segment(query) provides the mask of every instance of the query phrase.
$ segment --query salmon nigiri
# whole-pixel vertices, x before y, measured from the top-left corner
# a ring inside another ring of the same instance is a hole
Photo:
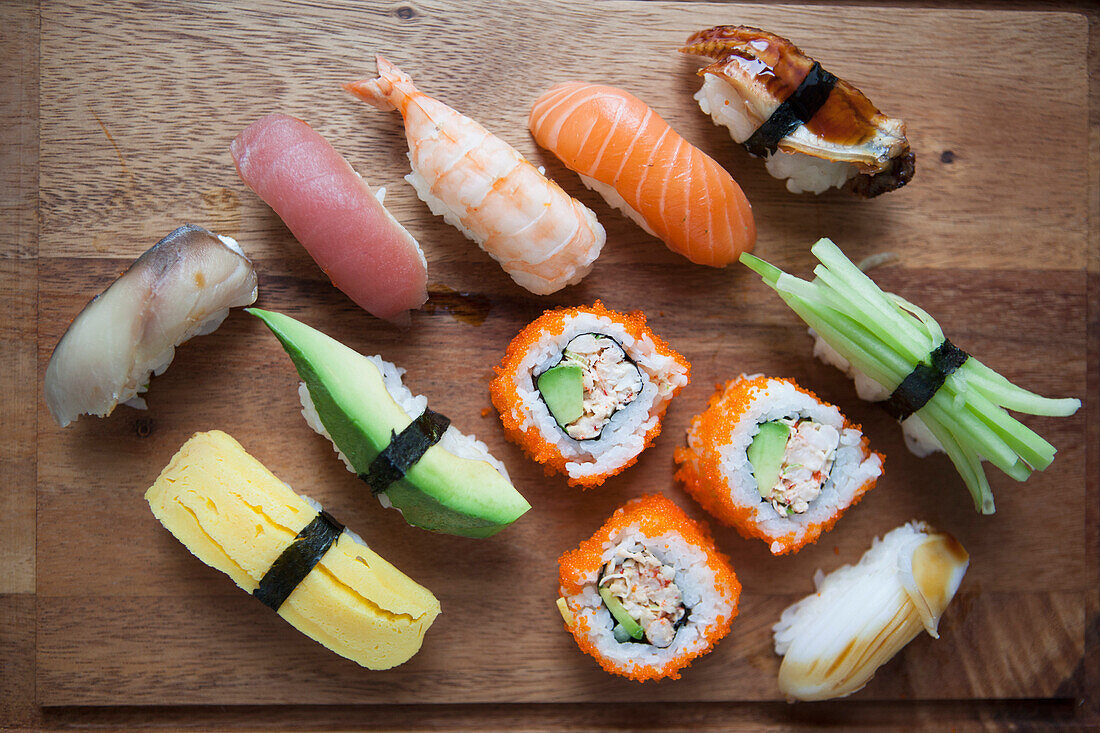
[[[241,179],[276,212],[337,288],[370,313],[404,327],[410,323],[409,310],[419,308],[427,299],[426,260],[416,240],[382,204],[383,188],[376,194],[343,157],[307,123],[284,114],[271,114],[251,124],[230,144],[231,153]]]
[[[419,91],[405,73],[379,55],[376,59],[379,78],[344,84],[346,90],[381,110],[399,110],[404,120],[412,172],[406,178],[434,214],[441,215],[496,260],[516,283],[536,294],[548,294],[578,282],[589,272],[604,243],[606,234],[593,212],[540,173],[521,154],[473,120]]]
[[[697,264],[722,267],[736,260],[741,253],[752,249],[757,235],[750,205],[737,183],[718,163],[686,141],[640,99],[615,87],[573,82],[555,85],[534,102],[528,124],[536,140],[580,175],[584,183],[670,248]]]

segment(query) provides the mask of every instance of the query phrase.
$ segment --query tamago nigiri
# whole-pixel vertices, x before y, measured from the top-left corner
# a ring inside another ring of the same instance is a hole
[[[434,214],[441,215],[496,260],[515,282],[535,294],[548,294],[580,281],[590,271],[605,242],[605,233],[593,212],[549,180],[512,147],[469,118],[419,91],[405,73],[379,55],[376,59],[379,77],[346,84],[345,89],[379,109],[400,111],[404,120],[412,172],[407,178]]]
[[[614,87],[573,82],[555,85],[533,103],[528,126],[539,144],[554,153],[563,163],[581,176],[583,182],[673,250],[697,264],[722,267],[753,248],[757,234],[750,204],[736,182],[718,163],[685,140],[639,98]]]

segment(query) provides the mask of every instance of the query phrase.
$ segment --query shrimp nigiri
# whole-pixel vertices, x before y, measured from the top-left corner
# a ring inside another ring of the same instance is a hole
[[[548,294],[580,281],[589,272],[605,241],[605,232],[593,212],[549,180],[512,147],[469,118],[419,91],[405,73],[379,55],[376,60],[380,78],[344,84],[346,90],[381,110],[399,110],[404,120],[412,172],[406,178],[434,214],[441,215],[496,260],[516,283],[536,294]]]
[[[607,86],[572,82],[555,85],[534,102],[528,124],[537,142],[555,154],[563,163],[581,176],[583,182],[671,249],[697,264],[723,267],[754,247],[756,231],[750,204],[735,180],[715,161],[686,141],[641,100],[622,90]]]

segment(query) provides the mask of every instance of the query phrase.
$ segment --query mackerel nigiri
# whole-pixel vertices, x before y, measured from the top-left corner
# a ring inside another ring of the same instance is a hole
[[[399,110],[404,120],[412,172],[406,178],[429,208],[474,241],[501,265],[517,284],[536,294],[548,294],[578,282],[590,271],[605,242],[605,231],[591,211],[532,166],[521,154],[473,120],[417,90],[409,76],[379,55],[376,59],[379,77],[346,84],[343,88],[381,110]]]
[[[673,250],[697,264],[723,267],[754,247],[756,231],[750,204],[734,179],[715,161],[682,138],[646,104],[629,93],[613,87],[573,82],[555,85],[534,102],[529,118],[529,127],[537,142],[555,154],[563,163],[581,176],[583,182]]]
[[[362,308],[376,316],[403,326],[410,322],[408,310],[418,308],[427,300],[426,260],[416,240],[388,211],[382,202],[384,188],[376,195],[364,180],[334,148],[305,122],[283,114],[271,114],[251,124],[229,146],[239,175],[278,215],[336,286]]]
[[[175,347],[195,336],[214,332],[226,317],[230,308],[252,304],[257,298],[257,277],[252,265],[235,240],[189,224],[175,229],[137,259],[109,287],[90,301],[71,323],[51,355],[44,378],[46,403],[55,420],[64,428],[84,413],[107,417],[120,402],[144,410],[145,402],[139,395],[147,390],[151,375],[163,373],[174,359]]]

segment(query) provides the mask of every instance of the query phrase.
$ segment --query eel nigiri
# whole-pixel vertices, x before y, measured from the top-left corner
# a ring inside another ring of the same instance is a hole
[[[750,26],[719,26],[694,33],[680,52],[713,58],[714,62],[698,72],[705,82],[695,97],[704,113],[710,114],[715,124],[728,127],[732,138],[755,156],[766,158],[765,166],[773,177],[787,180],[788,191],[821,193],[831,187],[844,187],[862,197],[873,197],[904,186],[914,175],[915,155],[911,152],[904,121],[884,115],[857,88],[831,74],[785,38]]]
[[[496,260],[515,282],[535,294],[548,294],[578,282],[589,273],[605,242],[605,232],[592,211],[566,193],[536,169],[521,154],[473,120],[419,91],[405,73],[379,55],[376,59],[379,77],[346,84],[344,89],[381,110],[399,110],[404,120],[412,172],[406,179],[435,215],[441,215]]]
[[[366,182],[326,140],[305,122],[283,114],[271,114],[249,125],[229,146],[240,178],[274,210],[335,285],[359,306],[376,316],[405,327],[410,321],[408,310],[420,307],[427,299],[427,263],[417,241],[383,205],[384,189],[373,192]]]
[[[698,264],[723,267],[754,247],[756,230],[750,204],[734,179],[715,161],[686,141],[646,104],[629,93],[613,87],[572,82],[555,85],[533,103],[528,125],[538,143],[555,154],[567,166],[579,174],[586,186],[599,192],[611,206],[619,209],[650,234],[659,238],[673,251]]]
[[[207,334],[218,328],[232,307],[249,305],[257,299],[257,278],[252,265],[235,240],[193,225],[185,225],[175,230],[143,254],[103,292],[91,300],[74,319],[52,353],[45,375],[45,394],[50,413],[63,428],[83,414],[107,417],[120,402],[144,409],[146,403],[138,394],[146,391],[151,373],[162,374],[173,360],[175,347],[194,336]]]

